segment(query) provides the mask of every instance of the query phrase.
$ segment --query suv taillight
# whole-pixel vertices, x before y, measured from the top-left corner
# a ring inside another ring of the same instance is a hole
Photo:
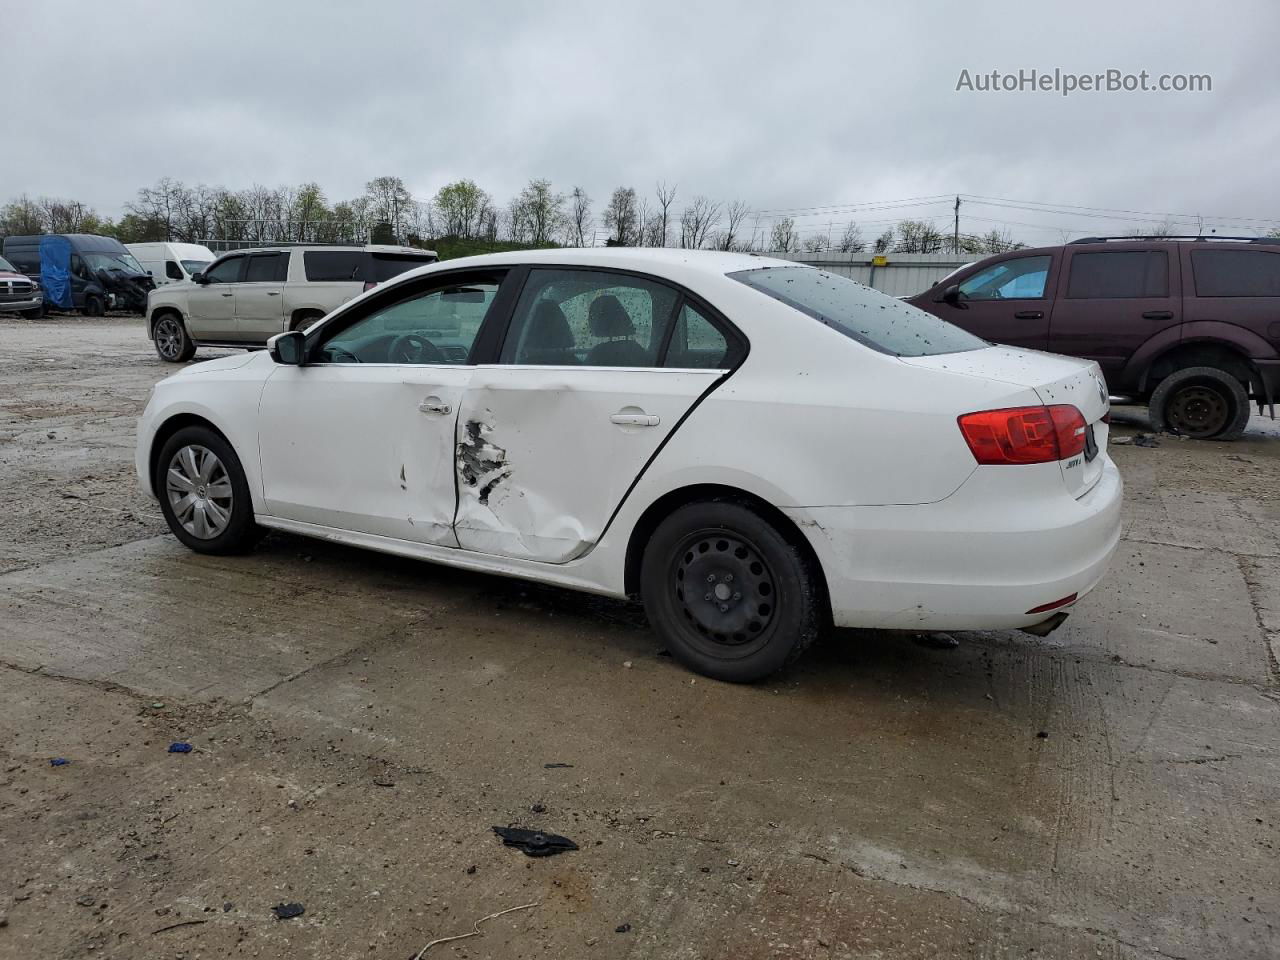
[[[1081,412],[1073,404],[1009,408],[964,414],[958,418],[959,426],[977,462],[984,465],[1005,464],[1032,464],[1058,461],[1081,453],[1085,449],[1087,424]]]
[[[365,281],[363,287],[363,292],[366,292],[372,289],[377,285],[377,281]]]

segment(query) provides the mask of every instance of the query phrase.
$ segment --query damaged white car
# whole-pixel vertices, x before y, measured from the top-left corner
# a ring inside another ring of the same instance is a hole
[[[1099,581],[1119,539],[1122,482],[1107,453],[1108,393],[1095,363],[991,345],[937,318],[849,280],[793,263],[739,254],[643,249],[559,250],[491,255],[435,264],[382,284],[308,328],[273,337],[268,351],[195,364],[157,385],[140,423],[136,469],[178,538],[194,551],[223,553],[246,549],[263,527],[616,597],[641,596],[651,622],[673,654],[693,670],[732,682],[758,680],[792,661],[828,626],[910,629],[1051,628]]]

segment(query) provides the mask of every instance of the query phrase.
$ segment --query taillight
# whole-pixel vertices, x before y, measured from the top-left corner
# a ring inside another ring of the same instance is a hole
[[[363,291],[361,292],[366,292],[372,289],[377,285],[377,281],[372,281],[366,280],[363,285]]]
[[[1041,463],[1058,461],[1081,453],[1085,449],[1087,424],[1081,412],[1072,404],[1009,408],[964,414],[958,418],[959,426],[977,462],[984,465]]]

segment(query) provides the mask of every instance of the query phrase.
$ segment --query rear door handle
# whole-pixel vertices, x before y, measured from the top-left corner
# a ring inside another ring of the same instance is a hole
[[[1168,320],[1174,318],[1174,312],[1166,310],[1154,310],[1145,312],[1141,315],[1144,319],[1157,320]]]
[[[619,425],[656,426],[660,423],[660,418],[655,415],[650,415],[642,413],[616,413],[610,416],[610,422]]]
[[[279,296],[281,295],[279,291],[268,291],[267,294],[269,296]]]
[[[1018,311],[1014,313],[1014,317],[1018,319],[1042,319],[1044,315],[1043,311],[1033,310],[1027,311]]]
[[[219,294],[223,297],[232,297],[234,293],[227,292],[226,292]]]

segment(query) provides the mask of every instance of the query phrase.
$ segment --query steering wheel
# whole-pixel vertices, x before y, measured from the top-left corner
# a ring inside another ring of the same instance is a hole
[[[442,353],[431,341],[420,335],[411,333],[399,336],[392,342],[388,349],[388,363],[442,363],[446,362]]]

